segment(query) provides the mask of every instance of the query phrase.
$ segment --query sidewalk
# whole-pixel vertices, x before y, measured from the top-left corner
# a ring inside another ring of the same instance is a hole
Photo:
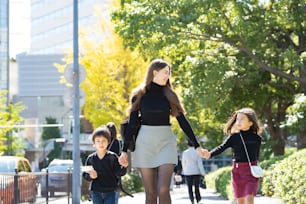
[[[219,194],[214,191],[210,189],[200,189],[201,194],[202,198],[200,204],[231,204],[235,203],[235,202],[222,198]],[[171,191],[172,204],[187,204],[191,203],[188,196],[188,190],[186,185],[182,185],[178,188],[174,187],[173,191]],[[121,197],[119,200],[119,204],[143,204],[145,201],[145,197],[144,193],[136,193],[138,194],[134,194],[134,198],[128,197]],[[285,204],[281,200],[273,198],[260,196],[256,196],[254,204]]]
[[[187,204],[191,203],[189,199],[187,186],[185,185],[180,185],[180,187],[174,187],[172,192],[171,190],[171,192],[172,204]],[[201,193],[202,199],[200,203],[203,204],[231,204],[231,202],[221,197],[216,193],[214,191],[205,189],[201,189]],[[143,193],[136,193],[138,194],[134,194],[134,198],[128,197],[121,197],[119,200],[119,204],[144,204],[145,198],[145,194]]]
[[[201,194],[202,198],[200,204],[234,204],[235,202],[227,200],[223,198],[217,193],[210,189],[200,189]],[[180,187],[174,187],[174,188],[171,192],[172,204],[189,204],[191,203],[188,196],[188,190],[186,185],[180,185]],[[134,196],[133,198],[128,196],[121,197],[119,200],[119,204],[144,204],[145,202],[145,196],[144,192],[140,192],[140,193],[133,194]],[[274,198],[258,196],[257,197],[256,195],[254,204],[285,204],[281,200]],[[68,203],[67,198],[55,201],[51,201],[48,203],[53,204],[63,204]],[[90,204],[93,202],[88,201],[84,201],[80,203],[83,204]],[[71,200],[69,204],[73,204]]]

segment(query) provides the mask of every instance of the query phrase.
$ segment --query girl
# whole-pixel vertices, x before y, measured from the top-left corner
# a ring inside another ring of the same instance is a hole
[[[230,147],[232,148],[233,152],[232,180],[232,185],[234,192],[234,194],[238,204],[254,204],[254,197],[257,193],[259,181],[259,178],[256,178],[251,175],[250,168],[245,150],[240,136],[244,139],[251,163],[252,164],[257,164],[259,156],[259,152],[261,144],[261,137],[258,135],[260,130],[259,124],[254,110],[250,108],[242,108],[234,113],[227,123],[224,129],[224,132],[230,134],[221,145],[217,147],[210,152],[205,156],[208,159],[215,156],[221,154],[225,150]]]
[[[124,137],[124,143],[122,153],[119,159],[119,163],[124,166],[128,166],[128,157],[127,153],[128,147],[133,135],[137,132],[139,123],[141,124],[136,143],[136,147],[133,156],[133,166],[139,168],[145,189],[146,199],[145,204],[171,204],[170,189],[170,184],[172,175],[174,168],[177,163],[177,155],[176,138],[171,129],[170,119],[170,115],[175,116],[181,127],[185,133],[192,142],[199,155],[204,156],[208,151],[201,148],[197,140],[189,123],[185,117],[183,107],[179,100],[177,95],[172,88],[170,81],[170,65],[166,62],[157,58],[151,62],[148,69],[144,84],[138,87],[132,97],[132,102],[128,112],[130,112],[129,121]]]

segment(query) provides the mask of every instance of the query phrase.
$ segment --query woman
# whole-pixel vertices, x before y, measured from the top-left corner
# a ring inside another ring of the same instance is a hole
[[[133,135],[138,131],[138,124],[141,124],[138,134],[135,151],[133,154],[133,166],[139,169],[144,184],[146,199],[145,204],[171,204],[170,189],[171,178],[174,168],[177,163],[177,155],[176,138],[171,130],[170,115],[176,117],[177,121],[184,132],[192,142],[197,151],[200,156],[205,156],[208,152],[201,148],[197,140],[189,123],[185,117],[183,107],[177,95],[172,88],[170,81],[170,65],[162,59],[155,59],[150,63],[147,73],[144,84],[139,86],[131,96],[132,102],[129,108],[129,122],[124,137],[124,143],[122,152],[119,158],[119,163],[124,166],[128,166],[128,157],[127,153],[128,147]]]

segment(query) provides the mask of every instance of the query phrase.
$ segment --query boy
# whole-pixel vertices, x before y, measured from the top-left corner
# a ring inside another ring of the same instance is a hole
[[[115,204],[115,195],[117,184],[116,176],[123,176],[126,172],[126,168],[122,167],[118,162],[118,156],[114,153],[107,150],[107,147],[111,139],[110,133],[107,127],[103,126],[95,129],[92,135],[92,140],[93,144],[97,151],[89,155],[86,161],[86,166],[92,166],[92,168],[82,174],[85,180],[91,181],[90,189],[92,192],[92,200],[93,204]]]

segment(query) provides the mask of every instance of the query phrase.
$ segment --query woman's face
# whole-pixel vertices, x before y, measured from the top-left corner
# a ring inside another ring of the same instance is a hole
[[[236,126],[238,130],[246,131],[250,129],[250,128],[253,124],[249,119],[246,114],[240,113],[238,113],[236,117],[236,119],[235,126]]]
[[[160,71],[154,70],[153,73],[154,77],[153,78],[153,82],[159,85],[164,86],[165,86],[168,80],[169,80],[170,74],[170,70],[168,66],[166,66],[166,67],[159,70]]]

